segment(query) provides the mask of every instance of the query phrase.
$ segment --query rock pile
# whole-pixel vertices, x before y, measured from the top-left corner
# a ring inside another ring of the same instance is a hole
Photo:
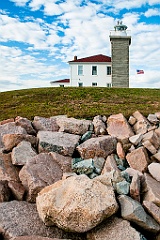
[[[36,116],[33,121],[18,116],[14,119],[8,119],[0,122],[0,239],[9,240],[34,240],[68,239],[81,240],[120,240],[124,239],[129,240],[160,240],[160,234],[160,112],[144,116],[137,110],[128,120],[121,113],[107,117],[98,115],[92,120],[80,120],[63,115],[46,118]]]

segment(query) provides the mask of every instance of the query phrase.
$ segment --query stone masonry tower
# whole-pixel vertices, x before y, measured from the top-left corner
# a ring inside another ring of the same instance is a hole
[[[118,21],[116,26],[113,28],[116,30],[111,31],[110,34],[111,47],[112,67],[112,87],[123,88],[128,88],[129,86],[129,46],[131,43],[131,35],[130,37],[127,31],[126,32],[127,26],[125,25],[123,25],[121,21]]]

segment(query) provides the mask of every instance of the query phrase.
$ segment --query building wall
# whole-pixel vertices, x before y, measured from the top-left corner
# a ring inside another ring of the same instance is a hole
[[[111,84],[111,75],[107,75],[107,66],[111,66],[111,62],[107,63],[70,63],[70,74],[71,86],[79,86],[80,83],[83,83],[83,87],[92,86],[92,83],[97,83],[97,86],[100,87],[107,87],[107,83],[110,84]],[[83,73],[82,75],[78,75],[78,65],[83,65]],[[97,75],[92,75],[92,66],[97,66]]]
[[[120,36],[111,36],[110,38],[111,42],[112,60],[112,87],[121,87],[128,88],[129,86],[129,47],[131,39],[131,37],[125,36],[124,37]]]
[[[55,82],[51,82],[51,86],[54,87],[63,87],[64,86],[65,87],[70,86],[70,83],[61,83]]]

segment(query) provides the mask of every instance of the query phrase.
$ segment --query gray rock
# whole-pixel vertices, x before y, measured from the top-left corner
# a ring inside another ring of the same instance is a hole
[[[23,185],[19,182],[9,181],[8,184],[8,186],[12,193],[12,195],[16,201],[17,200],[22,201],[24,197],[25,191],[25,189]]]
[[[87,240],[92,240],[90,239],[97,240],[138,240],[142,240],[141,235],[141,234],[132,227],[131,228],[130,222],[121,218],[118,218],[114,216],[105,221],[95,228],[89,232],[87,234]]]
[[[94,169],[93,159],[86,159],[88,160],[83,160],[72,164],[72,170],[78,174],[84,174],[88,175],[92,173],[93,173]]]
[[[31,147],[31,143],[26,141],[23,141],[20,143],[14,148],[13,149],[11,154],[12,162],[15,165],[20,165],[22,166],[26,164],[29,159],[37,155],[37,154],[33,148]]]
[[[37,131],[51,131],[55,132],[53,131],[58,131],[59,129],[59,127],[56,120],[56,115],[55,117],[47,118],[36,116],[35,115],[34,119],[33,123],[32,123],[34,127],[36,130]]]
[[[58,124],[60,128],[59,131],[68,133],[72,134],[76,134],[81,135],[85,134],[89,129],[91,122],[90,120],[81,119],[81,120],[73,118],[62,117],[55,119],[57,120],[57,124]]]
[[[96,115],[93,119],[94,131],[96,135],[102,135],[106,134],[107,130],[106,132],[106,125],[104,121],[103,122],[103,117],[99,115],[97,117]]]
[[[41,220],[37,212],[36,205],[22,201],[12,201],[10,202],[0,203],[0,233],[4,238],[5,240],[9,240],[12,238],[20,236],[33,236],[31,235],[37,236],[53,238],[63,238],[77,240],[83,239],[78,234],[74,234],[66,233],[60,229],[54,226],[52,227],[46,227]]]
[[[57,238],[53,238],[43,237],[35,235],[31,235],[33,236],[21,236],[13,238],[10,239],[13,240],[61,240],[63,239]],[[68,239],[64,239],[62,240],[66,240]]]
[[[20,170],[19,176],[21,181],[23,185],[27,191],[27,201],[30,202],[35,202],[38,192],[46,186],[50,185],[59,180],[62,178],[62,171],[60,165],[56,162],[55,162],[50,154],[44,153],[42,153],[38,155],[29,160],[28,161],[26,165]]]
[[[92,131],[87,131],[87,132],[83,134],[80,140],[81,144],[82,143],[91,138],[92,136]]]
[[[149,166],[148,164],[148,168],[149,172],[153,178],[160,182],[160,163],[156,163],[155,162],[151,163]]]
[[[39,152],[56,152],[63,155],[64,156],[72,156],[75,149],[80,139],[80,136],[72,134],[61,132],[42,131],[39,131],[37,135],[37,136],[39,140]]]
[[[149,114],[147,118],[150,123],[155,124],[155,125],[159,123],[159,119],[157,118],[156,114]]]
[[[137,134],[141,133],[142,134],[146,133],[150,128],[151,130],[151,126],[152,127],[150,123],[139,111],[135,111],[133,114],[133,115],[136,119],[137,121],[133,126],[134,130],[136,133]]]
[[[143,205],[147,212],[160,224],[160,207],[159,207],[155,204],[151,202],[145,201],[143,201]]]
[[[107,136],[103,136],[95,138],[92,138],[77,146],[77,149],[80,154],[81,158],[86,159],[97,157],[101,157],[106,158],[109,154],[113,153],[116,149],[116,147],[117,141],[115,137],[112,137],[108,135]]]
[[[55,162],[57,162],[57,163],[61,168],[61,169],[63,172],[64,173],[72,172],[72,165],[71,167],[72,158],[70,157],[64,156],[55,152],[50,152],[50,154]]]
[[[118,198],[120,204],[121,212],[121,216],[126,220],[133,222],[144,229],[148,231],[156,233],[159,231],[160,231],[160,226],[152,217],[147,214],[140,203],[125,195],[119,195]]]
[[[127,195],[129,193],[130,185],[126,180],[123,180],[123,181],[116,183],[116,191],[118,194],[122,194]]]

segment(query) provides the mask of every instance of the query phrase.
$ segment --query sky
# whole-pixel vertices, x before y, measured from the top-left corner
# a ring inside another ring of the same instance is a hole
[[[43,87],[50,87],[50,81],[58,80],[66,78],[69,78],[69,66],[68,61],[71,61],[75,55],[79,58],[100,54],[111,56],[110,30],[113,30],[118,20],[122,21],[128,28],[131,32],[130,59],[130,88],[160,88],[160,0],[0,0],[0,92],[21,89]],[[145,74],[136,74],[137,69],[143,69]]]

